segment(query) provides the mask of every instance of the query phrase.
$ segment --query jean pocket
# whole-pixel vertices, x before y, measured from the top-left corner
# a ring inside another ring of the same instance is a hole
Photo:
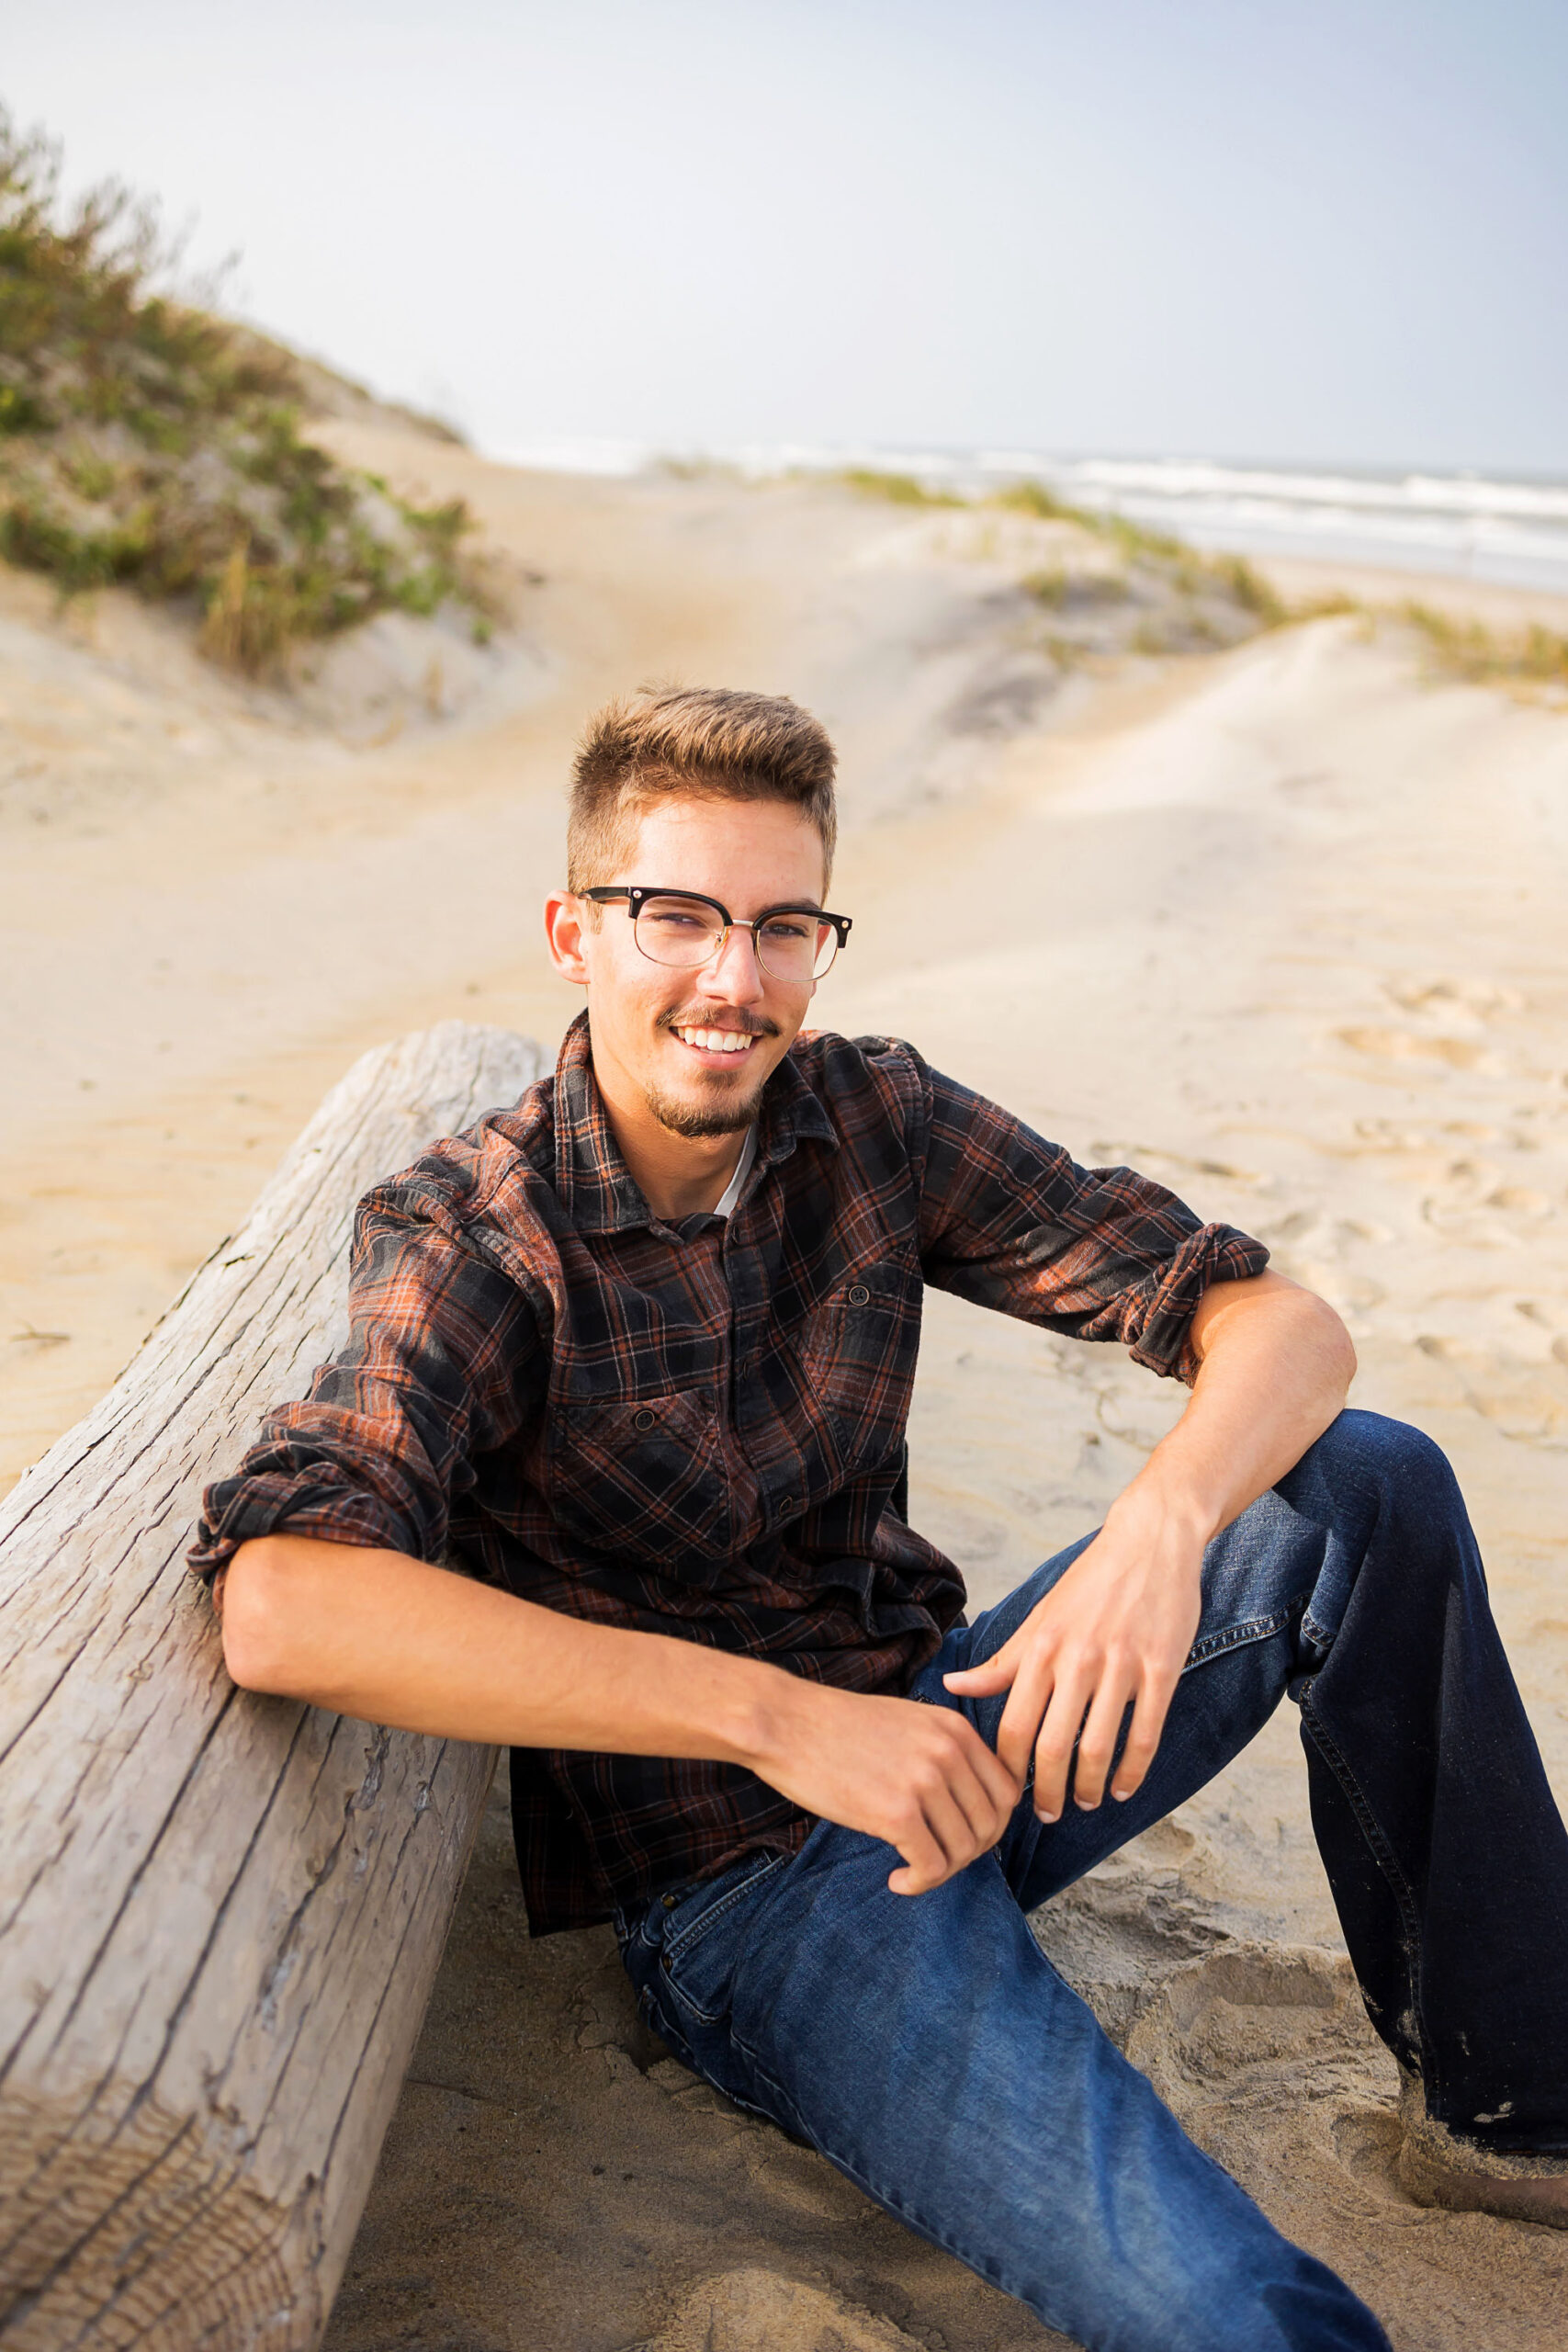
[[[667,1916],[660,1968],[664,1986],[690,2016],[705,2026],[716,2024],[728,2014],[736,1966],[744,1953],[757,1899],[787,1864],[790,1856],[757,1857],[710,1884],[697,1888]]]

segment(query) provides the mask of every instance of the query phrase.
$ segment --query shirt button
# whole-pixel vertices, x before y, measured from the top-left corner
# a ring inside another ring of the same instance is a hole
[[[647,1431],[654,1427],[657,1417],[651,1409],[645,1408],[637,1411],[633,1418],[634,1428],[640,1431]]]
[[[856,1284],[851,1288],[848,1294],[848,1302],[851,1306],[859,1306],[866,1305],[869,1301],[870,1295],[869,1290],[865,1285]]]

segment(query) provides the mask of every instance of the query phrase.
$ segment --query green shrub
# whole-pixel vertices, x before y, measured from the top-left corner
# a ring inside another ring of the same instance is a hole
[[[153,210],[114,184],[96,189],[70,209],[60,198],[60,149],[39,132],[22,136],[0,107],[0,556],[51,576],[66,596],[120,582],[150,599],[185,602],[199,618],[199,642],[212,657],[254,675],[281,673],[297,641],[330,636],[390,608],[428,616],[449,601],[468,608],[477,628],[497,618],[496,594],[465,544],[474,526],[461,502],[425,507],[397,499],[381,481],[342,467],[299,434],[303,381],[287,352],[156,289],[178,257],[162,240]]]

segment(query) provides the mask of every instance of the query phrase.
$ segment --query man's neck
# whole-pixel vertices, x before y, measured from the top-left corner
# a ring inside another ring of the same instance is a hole
[[[625,1163],[656,1216],[667,1221],[712,1212],[720,1201],[739,1162],[749,1126],[711,1136],[686,1136],[665,1127],[642,1102],[622,1104],[600,1080],[599,1091],[613,1134]]]

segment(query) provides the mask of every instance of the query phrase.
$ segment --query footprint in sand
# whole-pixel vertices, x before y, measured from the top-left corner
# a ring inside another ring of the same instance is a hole
[[[1405,1012],[1419,1015],[1429,1015],[1478,1026],[1504,1012],[1524,1010],[1527,1000],[1517,990],[1486,980],[1462,981],[1445,977],[1429,979],[1409,978],[1384,982],[1384,992]]]
[[[1452,1383],[1452,1391],[1442,1402],[1461,1402],[1511,1442],[1554,1452],[1568,1449],[1568,1402],[1549,1366],[1510,1365],[1492,1354],[1474,1351],[1457,1339],[1429,1332],[1417,1335],[1415,1345],[1432,1363],[1442,1365]]]
[[[1398,2178],[1397,2161],[1404,2134],[1397,2111],[1386,2105],[1354,2105],[1347,2108],[1335,2118],[1329,2138],[1334,2155],[1352,2179],[1375,2198],[1397,2209],[1400,2218],[1420,2221],[1425,2209],[1415,2208]]]
[[[1369,1058],[1394,1061],[1434,1060],[1450,1067],[1500,1075],[1503,1066],[1498,1057],[1475,1039],[1439,1034],[1422,1034],[1371,1025],[1355,1025],[1339,1028],[1335,1034],[1338,1041]]]
[[[1508,1182],[1498,1165],[1485,1160],[1461,1158],[1450,1162],[1435,1188],[1424,1197],[1420,1212],[1425,1222],[1450,1236],[1493,1246],[1515,1238],[1521,1225],[1527,1228],[1555,1214],[1551,1198],[1539,1188]]]
[[[1503,1067],[1484,1044],[1485,1026],[1505,1013],[1523,1011],[1527,1001],[1518,991],[1491,980],[1410,975],[1384,979],[1382,992],[1404,1012],[1426,1025],[1417,1029],[1359,1023],[1337,1030],[1338,1041],[1369,1058],[1393,1061],[1432,1060],[1453,1068],[1496,1074]]]
[[[1460,1135],[1475,1143],[1495,1142],[1499,1131],[1494,1126],[1473,1122],[1446,1122],[1440,1129],[1425,1126],[1410,1126],[1382,1117],[1358,1117],[1352,1125],[1358,1142],[1349,1148],[1348,1156],[1354,1157],[1380,1154],[1432,1153],[1442,1149],[1441,1136]]]

